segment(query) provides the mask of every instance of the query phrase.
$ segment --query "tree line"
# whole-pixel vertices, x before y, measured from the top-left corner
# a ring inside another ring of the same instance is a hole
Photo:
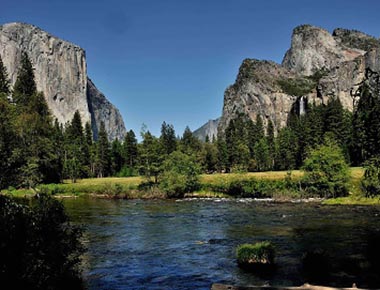
[[[353,165],[361,165],[375,156],[380,152],[380,97],[377,87],[364,81],[359,90],[360,98],[352,113],[344,109],[339,98],[331,98],[326,105],[307,104],[305,114],[300,115],[294,110],[289,114],[287,126],[278,130],[277,134],[273,123],[270,119],[265,127],[260,115],[254,122],[242,113],[230,121],[225,131],[202,142],[196,138],[187,126],[181,137],[177,136],[173,125],[163,122],[160,136],[156,137],[144,126],[141,131],[141,142],[138,141],[133,130],[128,131],[123,140],[108,141],[104,123],[100,126],[97,141],[93,137],[90,123],[83,124],[79,112],[75,112],[72,120],[63,125],[53,118],[42,93],[38,92],[34,77],[33,67],[27,55],[23,53],[15,86],[11,89],[6,70],[0,58],[0,168],[0,188],[6,188],[10,186],[34,188],[38,183],[57,183],[70,178],[74,183],[78,178],[144,175],[150,181],[158,183],[170,155],[177,151],[175,159],[191,157],[191,162],[197,164],[199,171],[204,173],[279,170],[289,170],[301,168],[310,150],[326,143],[326,140],[334,140],[344,155],[347,162]]]

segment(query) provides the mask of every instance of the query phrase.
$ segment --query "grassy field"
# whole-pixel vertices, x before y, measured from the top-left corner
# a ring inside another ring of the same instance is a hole
[[[214,174],[204,174],[200,176],[201,188],[199,191],[190,194],[190,196],[197,197],[231,197],[228,190],[236,184],[246,186],[248,191],[258,191],[264,198],[268,192],[269,196],[281,199],[282,197],[291,198],[297,198],[301,197],[297,191],[287,191],[282,188],[285,181],[285,177],[290,175],[285,171],[274,171],[272,172],[244,173]],[[140,198],[145,198],[164,197],[164,195],[157,190],[140,190],[138,185],[145,180],[141,177],[131,177],[123,178],[112,177],[108,178],[94,178],[78,180],[75,184],[67,180],[62,184],[56,184],[40,185],[37,189],[38,192],[44,192],[60,196],[71,196],[92,195],[101,197]],[[335,204],[380,204],[380,198],[375,198],[369,199],[362,196],[360,188],[360,181],[363,176],[364,172],[363,168],[350,168],[351,177],[349,187],[350,194],[348,197],[325,200],[324,204],[334,205]],[[18,196],[29,196],[37,193],[32,190],[14,190],[10,189],[2,192]],[[291,172],[291,179],[294,184],[303,176],[302,171],[295,170]]]

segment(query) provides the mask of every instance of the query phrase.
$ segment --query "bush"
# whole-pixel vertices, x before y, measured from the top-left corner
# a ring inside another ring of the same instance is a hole
[[[84,250],[80,240],[82,233],[80,229],[70,224],[68,217],[65,213],[63,205],[58,201],[46,195],[40,195],[30,206],[26,200],[21,202],[5,196],[0,196],[0,280],[3,285],[13,285],[13,289],[82,289],[83,285],[79,268],[80,256]]]
[[[376,157],[371,159],[365,164],[365,172],[361,184],[362,187],[366,197],[373,197],[379,195],[380,195],[380,157]]]
[[[241,266],[268,265],[273,265],[275,256],[275,249],[272,243],[267,241],[262,241],[264,242],[260,242],[253,244],[243,244],[238,246],[236,250],[236,254],[238,263]]]
[[[136,170],[133,168],[128,166],[124,166],[116,175],[118,177],[127,177],[136,176],[137,174]]]
[[[336,144],[328,141],[328,144],[319,146],[313,150],[310,151],[309,155],[306,159],[302,168],[305,173],[302,179],[302,183],[304,186],[307,193],[315,196],[328,197],[336,197],[348,195],[348,185],[349,175],[348,166],[341,148]]]
[[[169,198],[176,198],[183,197],[185,193],[192,192],[200,188],[199,177],[199,169],[194,158],[179,151],[175,151],[168,156],[163,165],[163,170],[160,176],[160,189],[164,191]]]

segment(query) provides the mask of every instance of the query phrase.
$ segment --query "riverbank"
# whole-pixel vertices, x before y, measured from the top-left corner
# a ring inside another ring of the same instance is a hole
[[[200,189],[194,192],[186,194],[185,197],[192,198],[233,198],[237,197],[264,198],[270,198],[276,201],[289,201],[300,200],[309,198],[309,196],[305,196],[300,188],[299,181],[303,175],[303,171],[295,170],[290,173],[285,171],[262,172],[252,173],[206,174],[200,175]],[[61,184],[48,184],[38,186],[36,190],[24,189],[13,189],[3,190],[2,193],[18,197],[30,197],[37,193],[45,193],[53,195],[59,198],[65,198],[85,196],[96,198],[129,199],[141,199],[166,198],[166,194],[160,191],[158,187],[154,187],[144,186],[142,177],[130,177],[124,178],[110,177],[108,178],[98,178],[82,179],[74,183],[67,181]],[[322,203],[328,205],[380,205],[380,198],[366,198],[362,196],[360,189],[360,181],[364,173],[363,168],[350,168],[351,178],[349,184],[350,196],[323,200]]]

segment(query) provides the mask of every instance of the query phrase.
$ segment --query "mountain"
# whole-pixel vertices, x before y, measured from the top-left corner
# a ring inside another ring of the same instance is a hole
[[[218,128],[222,133],[227,128],[229,121],[239,114],[245,114],[255,121],[258,114],[262,117],[265,125],[271,120],[277,130],[286,125],[290,111],[303,114],[308,103],[325,104],[331,97],[338,97],[342,103],[344,107],[352,111],[356,101],[357,91],[361,83],[368,81],[369,72],[380,72],[380,43],[378,39],[358,31],[338,28],[331,33],[324,29],[309,25],[300,25],[293,30],[290,49],[286,53],[281,65],[268,60],[245,59],[240,67],[235,83],[225,90],[223,109]]]
[[[15,82],[17,77],[19,64],[23,52],[27,53],[34,67],[35,79],[38,91],[43,92],[48,105],[53,115],[63,124],[71,120],[76,110],[80,112],[83,123],[90,122],[96,139],[100,124],[103,120],[110,140],[123,138],[125,134],[125,128],[123,120],[117,108],[111,104],[88,77],[85,51],[78,46],[58,38],[33,25],[22,23],[10,23],[0,26],[0,54],[9,76],[12,86]]]
[[[214,120],[210,120],[202,126],[193,132],[193,135],[202,141],[206,141],[206,137],[207,135],[210,141],[213,140],[214,137],[217,138],[219,119],[220,118]]]

